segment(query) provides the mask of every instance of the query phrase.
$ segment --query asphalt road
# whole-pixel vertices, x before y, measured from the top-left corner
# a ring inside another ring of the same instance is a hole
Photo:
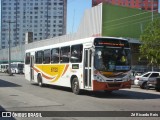
[[[143,90],[138,87],[134,86],[130,89],[121,90],[115,91],[111,94],[106,94],[102,91],[94,93],[92,92],[85,92],[81,95],[77,95],[73,94],[69,88],[66,88],[54,86],[46,86],[42,88],[37,85],[30,85],[29,81],[25,80],[24,75],[19,75],[9,76],[3,73],[0,73],[0,111],[52,111],[47,113],[50,115],[55,116],[51,114],[60,114],[65,116],[66,113],[69,116],[69,114],[79,114],[76,116],[66,117],[58,117],[38,118],[36,119],[63,120],[81,120],[85,119],[90,120],[104,120],[109,119],[116,120],[121,119],[126,120],[130,119],[133,120],[137,119],[138,120],[147,120],[145,119],[152,120],[159,119],[160,114],[158,114],[160,110],[160,92],[156,92],[155,90]],[[150,111],[147,113],[157,113],[159,117],[148,117],[146,113],[146,117],[128,117],[122,116],[126,113],[123,111],[133,111],[125,114],[130,114],[134,116],[136,112],[138,116],[142,114],[137,113],[139,111]],[[99,117],[97,116],[108,114],[115,116],[116,117]],[[72,111],[69,113],[65,112],[55,113],[53,111]],[[114,111],[110,114],[102,111]],[[22,118],[16,117],[15,119],[21,120]],[[73,111],[84,111],[84,112],[75,112]],[[85,112],[86,111],[95,111],[93,112]],[[87,116],[93,116],[95,117],[86,117]],[[27,119],[34,119],[32,118],[24,118]],[[100,112],[94,112],[98,110]],[[114,112],[115,111],[121,111],[119,112]]]

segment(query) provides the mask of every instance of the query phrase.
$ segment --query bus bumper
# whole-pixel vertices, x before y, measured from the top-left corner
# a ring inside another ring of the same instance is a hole
[[[112,82],[108,83],[104,82],[99,82],[95,80],[93,80],[93,91],[106,90],[112,90],[110,91],[115,90],[127,88],[131,88],[131,81],[121,82]]]

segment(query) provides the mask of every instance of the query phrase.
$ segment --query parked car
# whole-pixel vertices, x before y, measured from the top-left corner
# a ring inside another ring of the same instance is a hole
[[[144,73],[142,72],[135,72],[134,75],[135,76],[134,79],[134,85],[138,85],[138,83],[140,76]]]
[[[147,82],[147,86],[148,90],[150,88],[155,88],[156,91],[160,91],[160,76],[159,76],[154,79],[149,79]]]
[[[137,76],[136,78],[138,81],[138,86],[140,86],[140,88],[145,89],[147,88],[147,81],[149,80],[153,80],[159,76],[160,76],[160,72],[156,72],[152,71],[153,72],[148,72],[141,75],[142,76]]]

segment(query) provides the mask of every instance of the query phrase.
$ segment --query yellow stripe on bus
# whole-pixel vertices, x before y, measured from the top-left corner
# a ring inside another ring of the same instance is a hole
[[[69,65],[64,64],[56,65],[46,65],[48,64],[44,65],[46,64],[41,65],[37,65],[39,64],[35,65],[35,68],[39,70],[35,70],[38,71],[39,71],[43,74],[41,75],[46,78],[46,79],[51,81],[52,82],[56,82],[59,78],[65,74],[67,70]]]

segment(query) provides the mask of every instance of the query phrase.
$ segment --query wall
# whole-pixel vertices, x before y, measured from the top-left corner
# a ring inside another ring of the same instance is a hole
[[[146,27],[152,20],[152,14],[150,11],[146,11],[137,9],[129,8],[120,6],[116,6],[105,4],[103,6],[102,30],[102,35],[104,36],[108,36],[121,37],[134,38],[139,39],[141,34],[142,34]],[[153,18],[156,19],[156,18],[160,19],[160,14],[156,13],[155,12]]]

